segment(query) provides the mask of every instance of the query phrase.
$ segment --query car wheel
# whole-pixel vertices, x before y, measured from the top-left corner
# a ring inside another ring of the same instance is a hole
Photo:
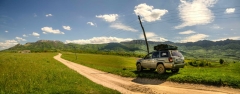
[[[150,68],[150,71],[155,71],[157,69],[153,68]]]
[[[158,64],[157,67],[157,72],[160,74],[162,74],[166,72],[165,67],[164,68],[163,64]]]
[[[171,72],[174,73],[178,73],[179,71],[179,69],[172,69]]]
[[[137,71],[140,71],[138,72],[142,71],[142,67],[140,63],[139,63],[135,66],[137,66]]]

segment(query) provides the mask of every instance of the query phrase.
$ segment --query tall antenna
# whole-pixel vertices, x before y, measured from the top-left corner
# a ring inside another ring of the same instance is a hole
[[[147,48],[147,51],[149,55],[149,48],[146,36],[144,28],[142,25],[142,24],[139,14],[138,17],[141,27],[143,31],[144,36]]]

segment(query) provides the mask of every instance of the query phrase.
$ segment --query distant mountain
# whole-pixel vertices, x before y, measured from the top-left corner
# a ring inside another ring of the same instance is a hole
[[[63,50],[65,48],[65,44],[64,43],[60,41],[50,40],[39,40],[35,42],[29,42],[23,45],[19,44],[16,45],[6,50],[7,51],[14,51],[27,50],[31,50],[33,52],[43,52],[52,51]]]
[[[146,48],[145,41],[143,40],[134,40],[126,42],[117,43],[97,44],[89,44],[83,45],[71,43],[65,44],[63,42],[54,40],[41,40],[34,42],[30,42],[23,45],[19,44],[15,45],[15,46],[8,49],[2,51],[11,52],[16,52],[24,50],[31,50],[31,52],[53,52],[64,51],[79,52],[96,53],[100,52],[123,53],[128,53],[130,52],[136,54],[146,54]],[[240,53],[240,40],[234,40],[226,39],[228,40],[212,42],[214,41],[204,40],[195,42],[181,43],[176,43],[169,41],[164,42],[160,42],[148,41],[150,51],[153,51],[153,46],[157,45],[158,44],[169,44],[173,45],[178,46],[179,50],[185,55],[198,58],[199,57],[203,57],[212,58],[222,56],[231,56],[235,59],[239,59],[240,57],[238,56]]]

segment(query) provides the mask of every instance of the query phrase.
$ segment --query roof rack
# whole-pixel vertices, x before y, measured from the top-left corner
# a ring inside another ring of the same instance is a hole
[[[179,47],[167,44],[160,44],[156,46],[154,46],[154,50],[158,51],[163,50],[177,50],[178,48]]]

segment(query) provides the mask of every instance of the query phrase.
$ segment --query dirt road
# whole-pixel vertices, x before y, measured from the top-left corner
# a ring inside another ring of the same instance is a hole
[[[76,71],[80,74],[86,77],[96,83],[104,86],[118,91],[124,94],[146,93],[149,94],[238,94],[240,93],[240,89],[234,89],[226,87],[218,87],[201,85],[193,84],[182,84],[165,81],[161,81],[156,79],[152,79],[132,78],[128,78],[122,77],[108,73],[104,72],[91,68],[69,61],[65,60],[61,58],[61,54],[56,55],[58,56],[54,56],[54,60],[55,59],[59,61],[68,67]]]

